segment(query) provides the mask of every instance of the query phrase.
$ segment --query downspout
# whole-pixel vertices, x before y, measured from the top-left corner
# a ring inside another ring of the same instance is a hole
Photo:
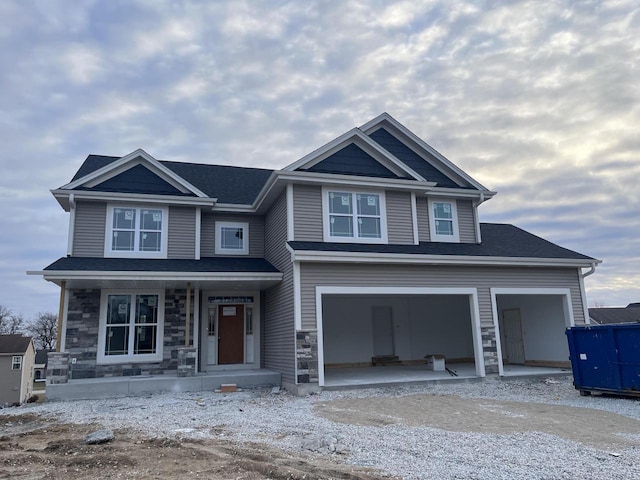
[[[594,261],[588,271],[583,273],[581,267],[580,269],[579,278],[579,282],[582,299],[583,307],[583,312],[585,324],[589,324],[591,323],[588,311],[588,308],[586,296],[586,292],[584,284],[584,278],[594,273],[596,268],[596,264]]]
[[[473,202],[475,220],[476,238],[476,243],[481,244],[482,242],[478,210],[477,210],[480,205],[486,201],[484,193],[481,192],[478,201]]]

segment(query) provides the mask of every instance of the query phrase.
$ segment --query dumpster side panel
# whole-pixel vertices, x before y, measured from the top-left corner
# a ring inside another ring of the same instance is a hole
[[[616,362],[612,362],[611,353],[615,354],[615,345],[609,329],[597,329],[581,327],[573,327],[567,331],[570,349],[570,356],[574,378],[574,386],[579,389],[619,389],[620,385]]]
[[[626,328],[613,329],[613,331],[616,341],[618,359],[621,381],[621,388],[624,390],[640,391],[640,326],[631,325]]]

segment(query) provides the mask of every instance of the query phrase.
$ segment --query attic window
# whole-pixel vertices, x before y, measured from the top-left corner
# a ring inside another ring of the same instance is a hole
[[[240,222],[216,222],[215,237],[215,253],[225,255],[246,255],[250,252],[248,250],[249,228],[248,223]]]

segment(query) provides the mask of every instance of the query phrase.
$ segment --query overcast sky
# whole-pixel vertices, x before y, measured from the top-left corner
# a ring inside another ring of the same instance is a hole
[[[26,270],[40,270],[66,253],[68,217],[48,191],[67,183],[88,154],[123,156],[140,147],[158,159],[262,167],[279,169],[347,131],[386,111],[484,185],[500,193],[481,207],[481,221],[512,223],[559,244],[605,261],[587,281],[589,301],[617,307],[640,299],[640,12],[637,1],[524,1],[520,2],[406,1],[267,1],[261,2],[101,1],[3,0],[0,5],[0,303],[30,319],[39,311],[57,312],[59,289],[41,278],[25,275]]]

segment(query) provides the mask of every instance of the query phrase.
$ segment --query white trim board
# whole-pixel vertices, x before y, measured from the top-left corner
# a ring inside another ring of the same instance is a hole
[[[477,377],[486,377],[483,352],[477,288],[455,287],[384,287],[354,286],[350,287],[342,286],[315,286],[316,314],[316,324],[318,335],[318,378],[320,387],[324,386],[325,379],[324,358],[324,350],[322,300],[322,295],[346,295],[369,294],[404,295],[467,295],[470,300],[470,313],[472,325],[472,331],[474,346],[474,355]]]

